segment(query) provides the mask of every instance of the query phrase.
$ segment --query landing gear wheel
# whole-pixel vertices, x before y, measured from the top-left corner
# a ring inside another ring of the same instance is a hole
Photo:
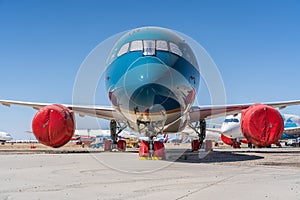
[[[232,143],[232,148],[236,149],[237,148],[242,148],[240,146],[241,144],[237,138],[233,139],[231,139]]]
[[[118,150],[118,151],[125,152],[126,150],[126,141],[124,140],[118,140],[117,144]]]
[[[158,141],[154,141],[154,154],[152,158],[154,160],[162,160],[166,159],[165,150],[165,148],[163,142]]]
[[[234,149],[237,148],[242,148],[240,146],[240,142],[234,141],[232,145],[232,146]]]
[[[275,145],[280,148],[282,147],[281,143],[280,142],[276,142],[276,144]],[[295,146],[296,146],[296,145],[295,144]]]
[[[199,140],[194,140],[191,142],[192,152],[198,152],[199,150],[200,143]]]
[[[111,151],[112,149],[111,140],[106,140],[104,143],[104,151]]]
[[[248,143],[248,147],[250,148],[254,148],[253,147],[252,143]]]
[[[149,149],[149,142],[147,141],[141,141],[139,149],[139,154],[140,160],[149,160],[150,156]]]
[[[158,141],[154,141],[154,142],[150,140],[151,141],[142,141],[140,144],[139,150],[139,154],[140,160],[161,160],[166,159],[165,150],[164,144],[162,142]],[[152,142],[152,146],[151,144]]]

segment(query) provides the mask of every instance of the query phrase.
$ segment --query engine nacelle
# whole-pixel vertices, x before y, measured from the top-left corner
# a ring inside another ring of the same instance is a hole
[[[74,133],[75,129],[75,120],[73,112],[65,106],[55,104],[53,105],[45,106],[38,111],[34,117],[32,123],[32,130],[37,140],[43,144],[56,148],[64,145],[70,140]]]
[[[242,111],[241,122],[241,130],[242,132],[249,142],[258,147],[265,147],[277,142],[280,138],[284,129],[284,125],[283,120],[280,114],[277,110],[272,107],[261,104],[254,104],[247,109]]]

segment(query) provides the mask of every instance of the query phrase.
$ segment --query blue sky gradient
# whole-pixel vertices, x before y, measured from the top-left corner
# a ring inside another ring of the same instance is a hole
[[[191,37],[202,45],[210,55],[216,64],[222,76],[225,85],[228,103],[268,102],[273,101],[300,99],[300,93],[298,88],[300,71],[300,2],[291,0],[287,1],[269,0],[264,1],[254,0],[241,1],[237,0],[188,1],[170,0],[160,1],[156,0],[148,1],[104,1],[54,0],[50,1],[28,0],[0,0],[0,67],[1,71],[0,86],[0,99],[8,99],[26,101],[64,103],[71,103],[74,83],[78,69],[85,58],[94,47],[107,38],[117,33],[142,26],[159,26],[179,31]],[[31,129],[31,121],[36,111],[28,108],[14,106],[10,108],[0,106],[1,129],[10,133],[16,138],[30,138],[23,132]],[[293,106],[282,111],[286,113],[300,114],[300,106]],[[89,124],[82,123],[80,128],[88,128]],[[203,104],[208,103],[203,98]]]

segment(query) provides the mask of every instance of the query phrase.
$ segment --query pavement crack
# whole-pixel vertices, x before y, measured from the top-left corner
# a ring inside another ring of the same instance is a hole
[[[193,191],[191,191],[175,199],[175,200],[179,200],[182,199],[187,198],[191,195],[206,189],[213,186],[217,185],[223,182],[225,182],[231,179],[237,175],[233,175],[228,177],[227,177],[218,181],[211,183],[205,186],[200,188]]]

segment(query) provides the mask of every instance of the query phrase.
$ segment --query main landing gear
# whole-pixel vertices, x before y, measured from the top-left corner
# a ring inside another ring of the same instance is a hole
[[[206,123],[205,119],[204,119],[197,122],[194,124],[190,123],[189,126],[197,133],[198,137],[198,139],[194,140],[191,143],[193,153],[194,152],[198,152],[199,149],[203,146],[204,140],[206,136]]]
[[[124,125],[120,125],[122,124],[116,122],[115,120],[111,120],[110,125],[111,141],[110,148],[106,148],[106,150],[109,150],[118,149],[118,151],[122,151],[122,152],[126,151],[126,141],[121,139],[117,139],[119,138],[118,135],[122,131],[128,126]]]
[[[241,148],[241,142],[239,140],[235,139],[233,139],[232,142],[232,148],[236,149],[237,148]]]

